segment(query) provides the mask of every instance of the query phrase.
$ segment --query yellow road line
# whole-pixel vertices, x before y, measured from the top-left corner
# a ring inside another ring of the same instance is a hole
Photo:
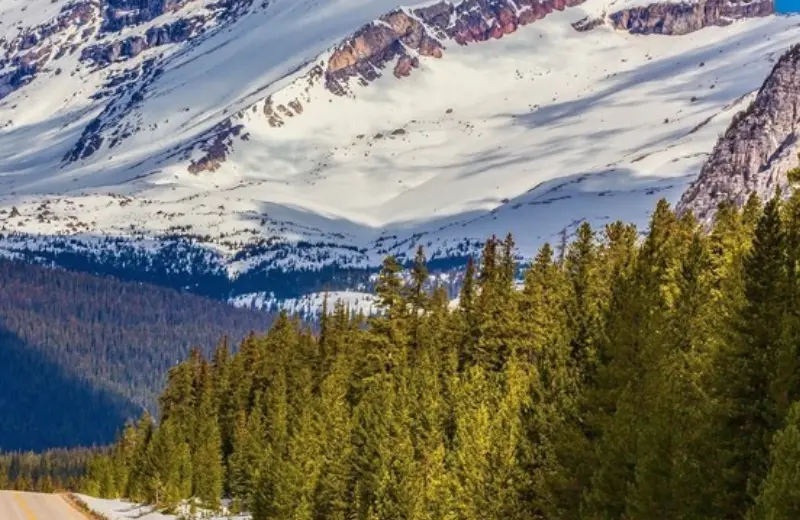
[[[27,520],[37,520],[37,518],[34,513],[33,513],[20,493],[13,493],[15,501],[19,506],[22,510]]]

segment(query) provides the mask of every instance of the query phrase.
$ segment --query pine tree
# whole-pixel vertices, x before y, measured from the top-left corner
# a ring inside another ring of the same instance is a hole
[[[350,360],[341,355],[334,363],[330,373],[322,384],[320,394],[320,416],[318,437],[320,444],[325,447],[322,451],[320,475],[315,492],[313,515],[314,520],[346,520],[349,507],[350,478],[353,453],[351,409],[347,399],[349,378],[351,374]]]
[[[402,267],[394,257],[388,257],[384,262],[376,287],[381,314],[370,318],[369,322],[370,328],[369,334],[370,347],[367,351],[367,370],[366,375],[379,371],[389,371],[400,362],[399,358],[405,355],[409,340],[409,310],[402,279],[400,275]]]
[[[92,458],[87,469],[87,477],[85,487],[85,492],[94,496],[113,498],[117,496],[116,483],[114,477],[114,470],[111,459],[108,455],[102,454]],[[0,481],[6,476],[5,472],[0,472]]]
[[[409,401],[406,374],[398,374],[407,370],[407,366],[401,362],[390,372],[376,374],[369,378],[360,401],[354,409],[354,424],[355,500],[359,507],[355,513],[359,519],[387,520],[396,518],[415,519],[420,517],[422,504],[422,491],[416,478],[418,470],[414,455],[414,448],[411,438]]]
[[[265,393],[262,407],[264,411],[265,439],[264,446],[265,450],[263,462],[261,466],[258,485],[254,493],[253,504],[253,514],[254,520],[262,520],[282,518],[287,514],[287,500],[280,487],[280,483],[284,477],[284,462],[288,448],[289,438],[289,423],[290,417],[287,375],[284,371],[276,371]]]
[[[236,498],[245,509],[252,507],[254,495],[260,479],[260,475],[264,462],[264,447],[265,431],[263,411],[259,397],[248,418],[244,411],[239,411],[234,429],[232,452],[228,460],[228,487],[232,497]]]
[[[529,387],[528,376],[515,360],[511,358],[504,368],[504,373],[488,372],[479,365],[470,368],[463,376],[456,395],[456,431],[453,458],[453,494],[457,518],[468,520],[486,519],[491,520],[526,518],[528,514],[521,499],[521,488],[525,478],[517,460],[517,455],[523,436],[520,411]]]
[[[428,278],[428,271],[426,263],[426,258],[422,246],[420,246],[417,251],[411,273],[411,282],[408,288],[408,295],[407,299],[409,303],[411,312],[411,326],[412,348],[419,349],[422,340],[420,336],[424,312],[427,310],[429,298],[425,288]]]
[[[149,502],[171,509],[177,505],[181,499],[190,498],[192,479],[192,469],[189,448],[182,436],[180,429],[170,421],[162,423],[153,435],[152,442],[148,445],[147,459],[145,466],[145,481],[146,497]],[[202,467],[197,469],[202,472]]]
[[[461,290],[459,297],[458,317],[459,341],[459,368],[463,369],[473,365],[477,360],[477,346],[480,336],[480,330],[478,326],[477,303],[476,270],[474,259],[470,256],[467,262]]]
[[[124,493],[125,496],[135,500],[141,500],[145,498],[145,492],[146,476],[144,472],[147,464],[148,448],[153,434],[154,428],[153,420],[149,413],[145,411],[137,422],[135,428],[135,440],[133,444],[130,448],[132,458],[131,469],[128,475],[127,483],[127,487]]]
[[[785,424],[782,429],[775,434],[770,452],[770,467],[765,479],[760,493],[753,508],[748,515],[748,520],[792,520],[800,517],[800,403],[795,402],[791,407]]]
[[[639,405],[648,411],[638,422],[635,448],[636,457],[634,482],[626,496],[626,518],[643,520],[652,518],[671,519],[715,519],[713,487],[708,484],[717,481],[715,447],[709,426],[713,402],[702,389],[711,354],[711,337],[707,312],[713,299],[710,261],[705,242],[699,234],[695,234],[682,264],[678,285],[679,290],[672,315],[671,332],[667,340],[667,353],[647,374],[638,396]]]
[[[581,376],[573,355],[568,310],[570,295],[568,275],[553,259],[553,250],[546,243],[538,253],[531,267],[526,273],[522,300],[520,304],[528,340],[524,349],[518,350],[520,365],[528,371],[529,395],[521,409],[524,437],[520,454],[520,465],[525,471],[528,478],[523,488],[526,507],[535,517],[550,518],[568,517],[576,514],[580,496],[580,483],[589,448],[581,437],[578,403]]]
[[[781,418],[787,414],[791,403],[800,398],[800,358],[798,350],[800,343],[800,193],[797,189],[800,182],[800,168],[796,168],[787,174],[793,191],[782,207],[782,216],[784,231],[784,243],[786,266],[786,286],[784,290],[784,313],[782,323],[782,335],[778,345],[775,362],[776,368],[772,389],[776,399],[776,414]]]
[[[570,298],[567,308],[569,321],[568,325],[573,334],[570,341],[572,362],[575,370],[584,381],[591,381],[595,377],[597,358],[597,345],[602,334],[602,322],[604,287],[600,269],[598,251],[593,230],[588,223],[584,223],[578,228],[576,240],[568,248],[565,260],[565,267],[570,283]]]
[[[214,399],[219,420],[223,459],[227,459],[232,453],[233,429],[239,409],[235,400],[231,378],[232,364],[227,336],[219,342],[213,354],[212,361],[214,384]]]
[[[736,335],[721,354],[719,365],[719,389],[724,407],[721,426],[720,443],[724,459],[724,491],[719,494],[720,506],[727,516],[736,515],[749,509],[767,470],[770,436],[779,426],[772,378],[776,372],[776,356],[782,336],[784,308],[786,299],[786,264],[783,243],[784,232],[780,216],[780,203],[777,197],[767,204],[756,228],[752,248],[745,260],[744,273],[745,303],[730,327]]]
[[[298,367],[293,370],[293,386],[291,394],[290,423],[290,431],[282,466],[281,477],[276,483],[276,503],[281,517],[302,520],[313,520],[315,504],[315,494],[321,474],[323,446],[320,441],[320,411],[314,397],[312,363],[307,363],[305,367]]]
[[[395,319],[400,320],[404,318],[407,314],[406,301],[404,294],[403,282],[400,276],[402,270],[402,266],[395,258],[390,256],[385,259],[376,286],[376,293],[379,299],[379,304],[387,319],[391,320]]]
[[[661,200],[652,216],[648,233],[628,275],[621,274],[614,279],[603,344],[600,349],[603,361],[599,367],[597,384],[589,398],[593,408],[591,420],[593,429],[600,437],[596,444],[597,463],[590,487],[585,493],[584,514],[590,519],[621,518],[625,514],[628,492],[634,482],[637,459],[636,444],[639,429],[646,423],[647,413],[639,401],[652,371],[660,366],[668,352],[669,336],[669,316],[680,291],[678,281],[681,266],[682,238],[679,222],[665,201]]]
[[[193,425],[191,466],[195,469],[192,474],[192,490],[193,496],[199,499],[205,506],[215,510],[219,508],[223,484],[223,470],[221,437],[214,395],[213,380],[210,371],[210,365],[206,362],[201,362],[199,366],[196,387],[196,404]]]
[[[479,277],[480,292],[477,297],[478,336],[475,350],[476,362],[487,369],[502,371],[506,362],[521,342],[522,329],[517,304],[518,295],[514,288],[513,272],[515,268],[513,242],[510,237],[498,253],[500,243],[494,236],[487,241],[483,251],[481,271]]]
[[[200,354],[198,350],[193,349],[189,359],[177,365],[169,371],[167,378],[167,385],[160,399],[161,421],[172,420],[174,425],[179,428],[185,437],[191,442],[191,430],[194,418],[195,398],[195,380],[199,364]]]
[[[416,474],[414,478],[418,480],[421,494],[420,518],[433,520],[447,518],[454,513],[450,482],[446,466],[447,424],[452,418],[445,399],[449,378],[456,376],[456,359],[451,360],[450,370],[444,366],[448,361],[440,343],[441,337],[428,327],[441,330],[445,325],[441,320],[436,320],[427,326],[425,337],[426,341],[410,369],[410,428],[414,446],[416,465]],[[428,320],[437,315],[436,306],[432,308]],[[443,371],[448,373],[447,378],[442,378]],[[442,312],[442,302],[437,309]]]

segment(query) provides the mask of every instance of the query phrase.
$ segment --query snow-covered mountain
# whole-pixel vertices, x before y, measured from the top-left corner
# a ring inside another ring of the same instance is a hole
[[[162,283],[222,297],[262,293],[281,299],[332,289],[363,288],[386,253],[408,258],[419,243],[427,248],[435,271],[456,268],[488,235],[514,233],[524,258],[586,219],[597,226],[619,218],[643,224],[658,197],[677,202],[736,113],[747,106],[777,60],[800,36],[797,18],[774,15],[772,1],[707,0],[652,4],[638,0],[447,0],[399,7],[394,0],[0,0],[0,252],[24,259]]]

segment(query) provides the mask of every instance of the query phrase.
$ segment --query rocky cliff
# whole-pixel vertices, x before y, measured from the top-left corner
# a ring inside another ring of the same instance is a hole
[[[327,90],[338,96],[346,96],[350,91],[350,81],[366,86],[390,69],[396,78],[407,77],[420,65],[420,57],[443,58],[448,44],[466,45],[501,38],[554,12],[582,4],[586,0],[465,0],[455,3],[443,0],[431,5],[411,10],[402,9],[394,10],[365,25],[334,47],[327,61],[323,60],[297,82],[306,84],[302,90],[307,91],[322,81]],[[188,171],[195,174],[205,171],[215,172],[225,160],[234,142],[234,137],[247,138],[247,134],[241,134],[242,125],[238,121],[244,113],[259,108],[254,105],[213,128],[192,145],[202,152],[202,156],[189,164]],[[287,119],[302,115],[307,99],[295,98],[279,104],[271,96],[263,101],[262,111],[271,127],[282,127]],[[191,155],[191,148],[183,152],[187,158]]]
[[[455,3],[444,0],[429,6],[408,11],[396,10],[363,27],[339,45],[330,57],[325,74],[327,88],[337,94],[345,94],[348,80],[357,77],[366,82],[373,81],[390,62],[395,62],[394,74],[398,77],[407,76],[418,64],[418,56],[441,58],[445,49],[441,42],[451,40],[460,45],[500,38],[557,10],[581,4],[585,0],[467,0]]]
[[[680,211],[692,210],[702,221],[709,222],[720,202],[728,200],[743,204],[751,192],[755,192],[763,198],[771,196],[777,187],[786,185],[785,171],[795,166],[795,156],[798,150],[797,135],[800,118],[800,45],[795,45],[779,59],[749,108],[737,115],[725,133],[716,144],[711,155],[704,165],[698,178],[684,194],[679,204]]]
[[[0,38],[0,99],[31,81],[50,61],[75,52],[83,41],[92,36],[94,32],[92,25],[99,17],[98,6],[89,1],[77,1],[65,5],[55,19],[34,27],[21,28],[15,37]]]
[[[655,3],[645,6],[639,6],[617,11],[608,16],[613,28],[629,31],[634,34],[652,34],[681,35],[690,33],[709,26],[721,26],[730,24],[735,19],[749,18],[766,16],[774,12],[774,0],[702,0],[698,2],[674,3]]]
[[[176,11],[192,0],[106,0],[105,16],[103,27],[103,31],[117,31],[127,26],[132,26],[149,21],[167,12]]]
[[[150,28],[142,35],[130,36],[122,40],[115,40],[109,43],[91,45],[83,49],[80,57],[81,61],[90,62],[99,67],[103,67],[109,64],[135,57],[148,49],[164,45],[186,41],[204,29],[204,24],[208,21],[206,16],[196,16],[189,18],[183,18],[173,22]]]
[[[12,37],[0,37],[0,99],[27,84],[50,65],[65,55],[80,52],[80,60],[96,69],[135,57],[150,48],[184,42],[204,33],[207,29],[221,26],[223,22],[234,20],[246,12],[252,4],[252,0],[227,0],[206,4],[203,14],[184,18],[150,28],[142,35],[135,35],[120,39],[113,38],[123,29],[150,21],[166,13],[178,10],[194,0],[74,0],[62,6],[55,19],[33,27],[19,27],[19,32]],[[86,45],[90,40],[99,42]]]

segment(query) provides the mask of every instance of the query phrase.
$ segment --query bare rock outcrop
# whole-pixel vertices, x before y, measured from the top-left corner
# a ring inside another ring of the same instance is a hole
[[[690,33],[709,26],[725,26],[737,19],[768,16],[774,12],[774,0],[702,0],[698,2],[674,3],[655,3],[645,6],[639,6],[614,12],[608,17],[613,28],[629,31],[634,34],[652,34],[681,35]]]
[[[247,136],[242,133],[244,125],[235,125],[228,119],[216,125],[211,132],[201,144],[200,149],[203,153],[202,157],[191,162],[188,171],[193,174],[197,174],[204,171],[211,172],[218,170],[230,151],[233,139],[239,137],[246,140]]]
[[[709,222],[721,202],[731,200],[738,204],[743,204],[752,192],[764,198],[773,195],[776,188],[786,186],[786,172],[796,165],[796,154],[798,150],[798,131],[800,121],[800,45],[795,45],[779,59],[749,108],[736,115],[726,132],[718,141],[696,180],[684,194],[678,206],[680,211],[692,210],[703,222]]]
[[[408,76],[417,65],[418,56],[441,58],[445,51],[445,42],[452,41],[461,45],[501,38],[516,31],[520,27],[540,19],[552,12],[581,4],[585,0],[466,0],[456,3],[443,0],[432,5],[410,11],[395,10],[364,26],[352,36],[338,45],[330,57],[325,71],[326,87],[336,95],[346,95],[348,82],[356,77],[362,85],[375,80],[390,63],[395,63],[394,74],[398,77]]]
[[[13,38],[0,38],[0,99],[27,84],[52,61],[76,50],[83,39],[88,38],[94,31],[92,27],[100,18],[96,4],[88,0],[79,0],[65,5],[54,19],[43,24],[25,29]],[[75,27],[81,31],[74,31]]]
[[[262,111],[271,127],[282,127],[288,119],[302,115],[309,90],[318,83],[335,95],[343,96],[348,94],[351,80],[366,85],[378,78],[388,69],[398,78],[407,77],[420,66],[420,57],[442,58],[448,43],[464,45],[500,38],[555,11],[581,4],[585,0],[464,0],[456,3],[442,0],[434,4],[413,10],[397,9],[362,27],[335,47],[327,60],[322,60],[312,67],[306,75],[296,80],[301,87],[299,97],[279,103],[271,96],[264,100]],[[247,134],[239,135],[241,128],[239,121],[242,114],[237,114],[218,125],[203,136],[188,150],[200,150],[204,154],[189,165],[190,173],[213,172],[217,170],[230,152],[235,136],[246,140]],[[258,111],[254,104],[252,111]]]
[[[165,13],[178,10],[191,0],[107,0],[107,5],[102,30],[109,32],[119,31],[125,27],[147,22]]]
[[[150,28],[142,35],[131,36],[123,40],[115,40],[109,43],[90,45],[82,50],[80,60],[84,62],[89,62],[98,67],[104,67],[111,63],[122,61],[135,57],[148,49],[169,44],[184,42],[202,31],[207,20],[203,15],[194,17],[179,19],[173,22]]]

